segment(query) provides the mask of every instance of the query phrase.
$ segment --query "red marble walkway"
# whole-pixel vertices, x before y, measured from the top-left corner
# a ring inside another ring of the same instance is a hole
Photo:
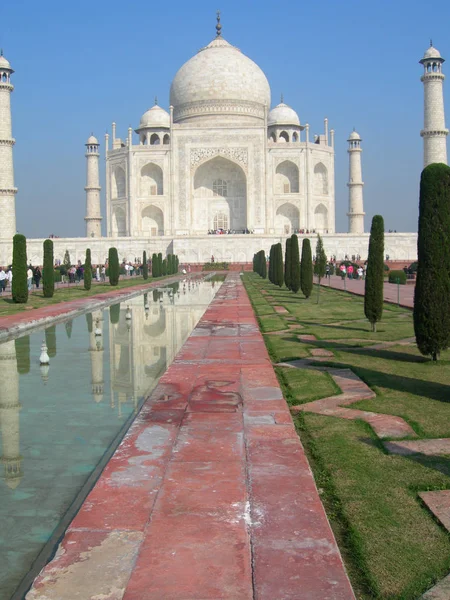
[[[400,294],[400,306],[408,308],[413,308],[414,304],[414,295],[415,285],[411,284],[396,286],[398,285],[385,282],[384,285],[384,300],[391,303],[396,304],[398,303],[398,291]],[[331,276],[330,281],[330,287],[341,290],[347,289],[346,290],[354,294],[364,296],[365,280],[345,279],[345,289],[344,286],[344,280],[339,276]],[[323,279],[323,285],[328,286],[328,280]]]
[[[279,387],[249,301],[239,277],[231,274],[145,405],[68,530],[55,557],[36,579],[26,600],[95,600],[223,600],[351,600],[355,598],[304,452]]]

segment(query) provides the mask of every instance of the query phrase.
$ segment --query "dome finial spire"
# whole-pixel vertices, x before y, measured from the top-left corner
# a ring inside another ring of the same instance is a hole
[[[430,47],[434,46],[433,45],[431,37],[430,40]]]
[[[284,96],[282,92],[281,94],[281,99],[280,97],[281,103],[284,103]]]
[[[221,35],[222,26],[220,22],[220,10],[217,10],[216,15],[217,22],[216,27],[216,37],[220,37]]]
[[[3,56],[3,48],[0,48],[0,56]]]
[[[154,103],[155,106],[158,105],[158,100],[157,96],[155,96]]]

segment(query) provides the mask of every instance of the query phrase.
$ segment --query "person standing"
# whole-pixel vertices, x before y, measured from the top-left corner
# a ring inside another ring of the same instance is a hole
[[[100,269],[99,265],[97,265],[96,270],[96,278],[97,282],[100,282]]]
[[[11,267],[7,269],[6,275],[7,285],[11,286],[12,288],[12,277],[13,279],[12,267]]]
[[[101,281],[104,282],[106,281],[106,269],[104,264],[101,268]]]
[[[0,267],[0,294],[2,294],[5,289],[6,285],[6,274],[3,268],[4,267]]]
[[[42,275],[39,267],[36,267],[34,273],[34,277],[35,283],[37,290],[39,287],[40,281],[42,277]]]
[[[32,287],[33,279],[33,271],[31,265],[29,265],[27,272],[27,279],[28,291],[31,291]]]

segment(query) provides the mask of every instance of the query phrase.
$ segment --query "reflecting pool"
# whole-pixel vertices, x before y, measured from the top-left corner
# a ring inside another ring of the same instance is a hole
[[[106,309],[96,311],[0,345],[0,458],[2,465],[0,474],[0,599],[21,598],[34,577],[45,562],[130,424],[144,399],[153,388],[193,329],[220,286],[218,282],[174,283],[163,291],[154,290]],[[39,363],[42,342],[45,338],[51,365],[42,367]]]

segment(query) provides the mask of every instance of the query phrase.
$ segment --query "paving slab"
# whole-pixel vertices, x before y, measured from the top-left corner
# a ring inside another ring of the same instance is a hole
[[[26,600],[100,600],[287,600],[354,600],[354,595],[303,448],[297,434],[239,275],[230,274],[198,325],[148,399],[69,528],[54,559],[40,572]]]

